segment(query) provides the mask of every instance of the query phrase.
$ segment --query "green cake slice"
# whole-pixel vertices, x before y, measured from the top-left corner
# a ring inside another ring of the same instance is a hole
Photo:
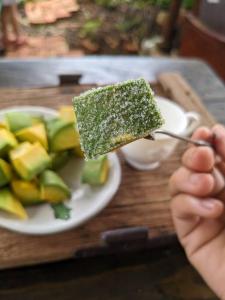
[[[163,124],[163,120],[159,110],[154,99],[154,95],[148,83],[143,79],[131,80],[117,84],[100,88],[90,90],[73,99],[74,108],[77,120],[77,126],[79,131],[81,147],[87,159],[92,159],[138,139],[148,135]]]

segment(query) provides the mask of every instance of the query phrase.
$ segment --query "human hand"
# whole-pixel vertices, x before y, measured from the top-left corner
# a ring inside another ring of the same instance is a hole
[[[215,151],[208,147],[190,147],[184,154],[182,158],[182,165],[173,175],[170,180],[170,189],[173,198],[171,204],[172,216],[179,240],[184,248],[189,260],[198,271],[207,283],[221,299],[225,299],[225,286],[224,282],[225,274],[225,212],[224,208],[225,200],[225,128],[220,125],[215,125],[211,130],[204,128],[200,128],[193,134],[193,138],[205,140],[213,143]]]

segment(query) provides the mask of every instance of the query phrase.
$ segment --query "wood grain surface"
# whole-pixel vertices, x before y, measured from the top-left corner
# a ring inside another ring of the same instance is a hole
[[[168,190],[168,180],[173,171],[179,166],[181,156],[186,146],[184,143],[180,143],[173,155],[156,170],[151,172],[143,172],[135,170],[126,165],[120,155],[123,173],[121,185],[118,192],[108,207],[102,211],[99,215],[80,227],[63,233],[46,236],[28,236],[11,232],[4,229],[0,229],[0,269],[60,260],[72,257],[78,250],[85,249],[103,247],[101,237],[103,232],[120,228],[127,228],[143,226],[149,228],[149,240],[167,237],[174,233],[174,231],[170,216],[169,205],[170,198]],[[1,89],[0,108],[17,105],[38,105],[56,108],[63,104],[71,104],[71,100],[73,96],[91,87],[90,85],[82,86],[78,85],[44,89]],[[202,116],[202,125],[212,125],[214,121],[210,114],[206,111],[199,98],[184,80],[177,74],[166,73],[159,76],[159,83],[152,86],[157,94],[171,97],[175,101],[179,102],[187,111],[196,111]]]

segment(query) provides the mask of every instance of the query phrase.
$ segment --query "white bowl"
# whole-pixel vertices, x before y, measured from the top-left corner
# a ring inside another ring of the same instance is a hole
[[[80,183],[80,175],[82,171],[83,161],[82,159],[76,158],[72,159],[66,166],[61,169],[59,173],[69,186],[72,192],[71,200],[70,198],[65,203],[71,210],[71,216],[69,220],[64,220],[56,219],[54,216],[53,210],[49,204],[42,204],[26,208],[29,218],[26,220],[19,220],[7,213],[0,211],[0,226],[15,231],[28,234],[40,235],[49,234],[60,232],[74,228],[82,224],[100,212],[111,200],[118,189],[121,181],[121,169],[118,157],[115,153],[108,154],[110,166],[109,176],[107,182],[102,187],[91,187]],[[58,115],[57,111],[48,108],[35,106],[23,106],[19,107],[14,107],[0,111],[0,121],[4,118],[5,113],[15,111],[20,111],[29,113],[33,115],[40,115],[45,117],[46,119],[54,117]]]

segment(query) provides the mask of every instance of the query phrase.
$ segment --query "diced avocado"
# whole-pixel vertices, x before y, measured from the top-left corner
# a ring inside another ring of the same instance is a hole
[[[82,178],[81,179],[82,183],[87,183],[91,185],[101,185],[105,183],[108,177],[109,169],[109,163],[106,155],[101,156],[95,160],[91,160],[85,161],[85,163],[82,174]]]
[[[59,112],[60,118],[61,118],[66,121],[73,123],[76,122],[76,118],[75,113],[73,107],[74,106],[65,105],[60,107]]]
[[[27,127],[32,126],[32,117],[30,114],[22,112],[9,112],[5,114],[6,122],[10,131],[15,132],[22,129]]]
[[[30,149],[31,145],[31,143],[27,142],[26,142],[19,144],[15,149],[14,147],[13,151],[10,151],[10,157],[12,154],[14,158],[18,157],[23,154],[29,149]]]
[[[12,172],[11,167],[7,162],[2,159],[0,159],[0,187],[1,187],[9,183],[12,178]]]
[[[75,156],[82,158],[84,158],[84,154],[81,149],[81,146],[79,145],[74,148],[74,152]]]
[[[30,180],[34,178],[35,176],[39,174],[44,170],[50,166],[51,160],[48,154],[42,145],[37,142],[33,144],[28,143],[30,142],[26,142],[20,145],[19,146],[19,147],[14,150],[10,151],[10,159],[12,163],[12,164],[16,171],[20,176],[22,178],[25,180]]]
[[[67,106],[65,105],[60,107],[59,112],[61,119],[62,119],[69,122],[73,122],[75,124],[74,129],[76,132],[76,136],[77,136],[79,140],[79,144],[74,148],[74,152],[77,157],[84,158],[84,155],[81,149],[80,144],[80,140],[79,135],[76,124],[76,116],[74,111],[73,106]]]
[[[30,127],[25,128],[18,131],[17,131],[15,135],[17,139],[21,142],[27,141],[32,143],[37,142],[38,142],[46,149],[48,149],[48,144],[46,131],[45,127],[43,123],[39,123]]]
[[[0,191],[0,209],[13,214],[21,219],[27,219],[27,214],[24,208],[18,199],[13,194],[8,188],[5,188]]]
[[[19,199],[23,205],[30,205],[42,203],[39,186],[38,186],[37,182],[33,181],[27,181],[15,179],[11,182],[11,186],[14,193]]]
[[[65,150],[73,148],[79,145],[79,136],[77,132],[75,131],[73,123],[65,121],[61,119],[57,118],[47,123],[48,135],[49,141],[49,145],[50,149],[52,152],[56,152]]]
[[[9,131],[5,129],[0,129],[0,156],[4,156],[8,151],[16,147],[18,143],[17,142],[17,141],[13,134]]]
[[[45,124],[45,120],[43,116],[39,115],[41,116],[36,115],[38,116],[32,116],[32,125],[40,124],[41,123]]]
[[[54,172],[50,170],[47,170],[42,173],[40,177],[41,195],[41,199],[52,203],[56,203],[61,202],[71,197],[71,193],[69,189],[69,188],[59,176]]]
[[[61,151],[63,152],[51,153],[50,152],[51,164],[51,169],[55,170],[59,169],[65,165],[68,161],[70,157],[70,155],[69,151]]]

